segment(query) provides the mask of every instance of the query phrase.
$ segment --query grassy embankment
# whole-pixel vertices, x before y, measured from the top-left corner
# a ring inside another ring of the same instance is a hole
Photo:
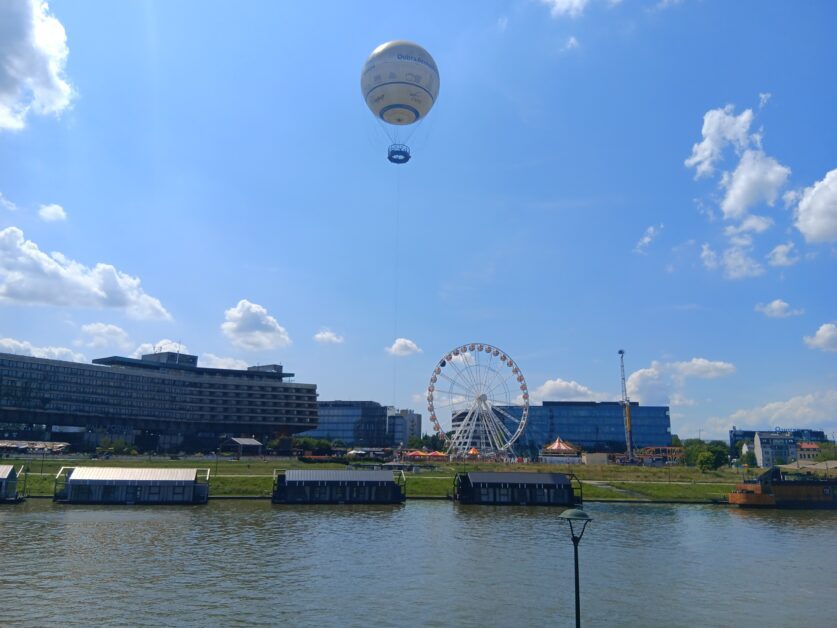
[[[574,473],[583,483],[584,499],[601,499],[709,501],[723,499],[741,477],[740,470],[725,469],[704,473],[689,467],[660,468],[607,466],[522,465],[518,466],[470,462],[464,465],[445,463],[437,464],[417,474],[407,474],[407,494],[411,497],[444,497],[452,492],[453,478],[457,471],[504,471],[514,470]],[[61,466],[101,466],[124,467],[209,468],[211,472],[211,495],[216,496],[269,496],[272,489],[273,469],[344,469],[344,464],[305,464],[295,459],[256,459],[239,461],[222,458],[216,462],[212,457],[176,460],[160,457],[124,457],[107,460],[89,458],[2,460],[3,464],[24,465],[28,467],[27,493],[32,496],[52,496],[55,476]]]

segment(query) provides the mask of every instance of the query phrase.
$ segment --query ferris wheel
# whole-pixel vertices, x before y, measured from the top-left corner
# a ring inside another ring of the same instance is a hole
[[[439,360],[431,376],[427,392],[428,411],[434,431],[447,441],[446,451],[451,455],[460,456],[477,454],[483,457],[495,457],[513,453],[512,446],[522,433],[527,422],[529,407],[529,395],[525,378],[516,363],[504,352],[495,346],[482,343],[472,343],[455,347]],[[451,420],[452,434],[447,436],[440,423],[440,419]]]

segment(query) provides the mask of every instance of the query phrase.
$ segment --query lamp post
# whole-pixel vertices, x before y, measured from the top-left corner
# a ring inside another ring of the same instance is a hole
[[[578,545],[583,535],[587,525],[592,519],[585,511],[580,508],[573,508],[565,511],[558,516],[568,522],[574,547],[575,585],[575,608],[576,628],[580,628],[580,604],[579,581],[578,552]],[[580,526],[580,530],[576,535],[574,524]]]

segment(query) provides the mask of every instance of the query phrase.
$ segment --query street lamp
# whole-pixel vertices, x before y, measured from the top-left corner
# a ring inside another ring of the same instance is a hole
[[[574,549],[575,581],[575,608],[576,628],[580,628],[580,605],[579,582],[578,551],[578,545],[583,535],[587,525],[592,519],[585,511],[580,508],[567,509],[558,516],[569,523]],[[577,535],[575,531],[574,524],[581,526]]]

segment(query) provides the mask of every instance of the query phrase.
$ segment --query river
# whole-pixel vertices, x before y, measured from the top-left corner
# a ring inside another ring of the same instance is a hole
[[[112,507],[56,505],[47,500],[31,499],[23,504],[0,507],[0,625],[127,625],[452,626],[572,626],[574,621],[572,545],[566,525],[557,518],[560,508],[462,506],[443,501],[411,501],[401,506],[274,506],[264,501],[216,501],[197,507]],[[834,626],[837,621],[837,511],[749,511],[717,506],[616,504],[590,503],[585,508],[593,518],[580,545],[582,625],[592,626]]]

